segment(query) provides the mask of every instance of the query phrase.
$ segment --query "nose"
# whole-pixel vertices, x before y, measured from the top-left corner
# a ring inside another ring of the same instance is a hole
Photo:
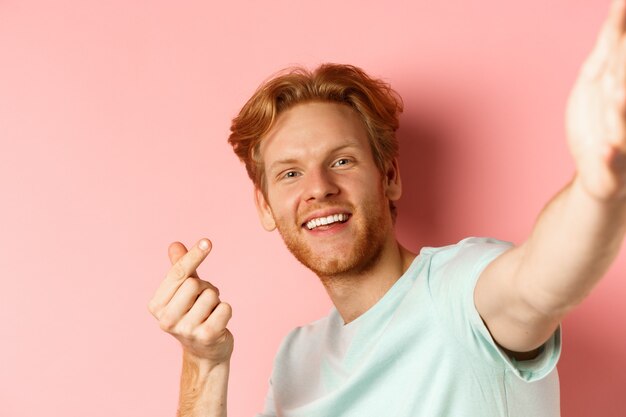
[[[331,173],[321,169],[311,170],[305,175],[305,185],[304,196],[306,201],[320,201],[335,195],[339,192],[339,188],[335,181],[335,179]]]

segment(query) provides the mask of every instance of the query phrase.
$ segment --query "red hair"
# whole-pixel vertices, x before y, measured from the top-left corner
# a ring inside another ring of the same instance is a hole
[[[265,192],[265,179],[263,162],[259,154],[259,146],[263,138],[271,128],[280,113],[298,104],[313,101],[340,103],[350,106],[362,120],[367,131],[372,152],[379,169],[383,173],[388,163],[398,156],[398,143],[395,133],[399,125],[399,115],[403,109],[402,99],[385,81],[369,77],[362,69],[351,65],[331,64],[323,64],[313,71],[298,67],[287,68],[274,76],[260,86],[233,120],[228,141],[241,161],[245,164],[248,174],[255,186]]]
[[[385,168],[398,154],[398,142],[395,133],[399,125],[398,118],[402,110],[402,99],[388,84],[381,80],[372,78],[361,69],[352,65],[330,64],[323,64],[313,71],[300,67],[287,68],[274,76],[260,86],[233,120],[230,128],[231,132],[228,141],[239,158],[246,166],[248,175],[256,187],[265,191],[265,174],[263,164],[259,154],[259,146],[264,136],[271,128],[280,113],[298,104],[313,101],[329,102],[346,104],[356,111],[367,131],[374,159],[380,171],[384,173]]]

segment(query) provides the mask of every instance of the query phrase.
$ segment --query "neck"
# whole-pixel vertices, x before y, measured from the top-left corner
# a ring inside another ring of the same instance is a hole
[[[368,310],[381,299],[384,295],[403,274],[417,255],[404,248],[392,237],[384,247],[380,257],[377,262],[370,266],[367,270],[343,274],[339,276],[327,277],[320,277],[333,303],[346,324],[356,319]]]

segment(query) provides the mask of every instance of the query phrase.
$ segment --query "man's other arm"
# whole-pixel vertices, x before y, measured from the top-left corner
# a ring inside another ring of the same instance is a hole
[[[173,243],[169,248],[169,256],[172,263],[172,267],[150,301],[148,307],[150,311],[159,322],[161,328],[175,337],[180,341],[183,349],[183,360],[180,389],[178,417],[225,417],[227,413],[226,401],[230,363],[234,343],[232,334],[226,327],[232,315],[231,306],[219,300],[219,290],[210,283],[199,278],[195,271],[211,250],[211,242],[203,239],[189,251],[180,242]]]
[[[606,272],[619,250],[626,231],[626,79],[626,7],[623,0],[614,0],[608,18],[603,27],[594,50],[583,66],[568,102],[566,123],[569,146],[576,163],[577,171],[574,179],[549,202],[540,215],[528,240],[498,257],[482,273],[477,284],[474,296],[476,307],[494,339],[501,347],[514,352],[528,352],[537,349],[553,334],[563,317],[583,300]]]

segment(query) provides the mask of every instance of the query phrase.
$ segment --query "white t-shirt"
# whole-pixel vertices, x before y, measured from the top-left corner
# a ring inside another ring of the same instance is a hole
[[[490,262],[510,247],[511,243],[485,238],[467,238],[457,244],[439,248],[423,248],[406,272],[375,305],[347,326],[334,308],[327,317],[292,331],[284,340],[276,356],[264,413],[257,416],[302,417],[418,417],[556,417],[560,415],[558,378],[556,368],[561,348],[560,329],[546,342],[538,358],[528,361],[517,361],[509,357],[497,347],[474,306],[473,293],[478,276]]]

